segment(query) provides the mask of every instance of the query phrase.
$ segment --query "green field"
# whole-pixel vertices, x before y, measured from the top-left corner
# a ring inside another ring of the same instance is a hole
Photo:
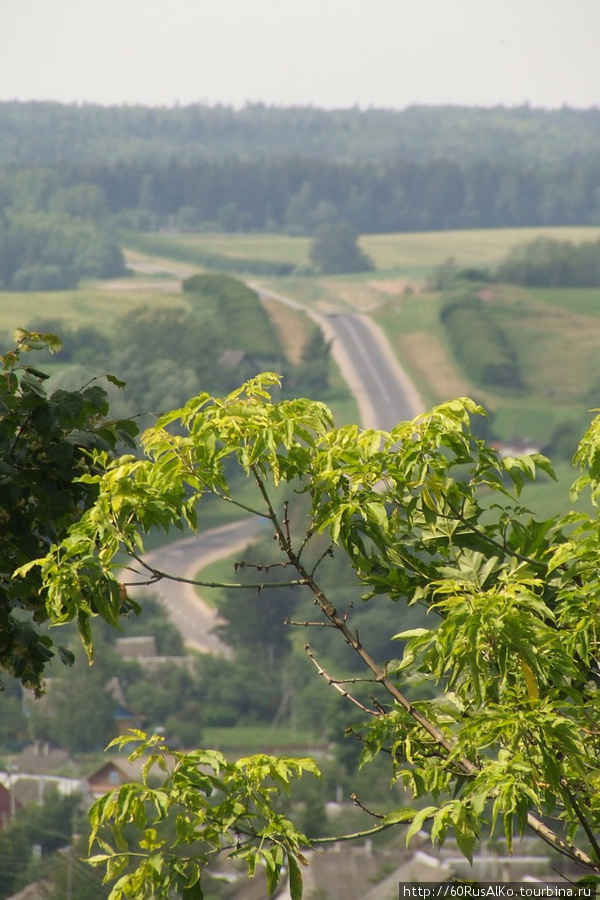
[[[452,255],[460,266],[493,266],[512,246],[542,234],[575,241],[600,237],[600,228],[557,228],[514,229],[364,236],[362,245],[373,256],[380,270],[351,276],[257,278],[313,309],[324,311],[347,309],[372,314],[385,329],[394,349],[418,387],[427,406],[464,393],[476,397],[494,414],[494,431],[505,439],[525,436],[543,444],[562,422],[575,422],[582,428],[589,419],[589,407],[600,405],[600,366],[597,361],[600,344],[600,290],[530,290],[506,286],[496,287],[490,311],[502,325],[518,355],[527,389],[519,395],[486,390],[470,383],[452,355],[439,320],[440,295],[422,288],[422,278],[443,260]],[[178,306],[182,304],[178,274],[193,272],[193,266],[174,262],[179,247],[189,254],[197,247],[204,252],[248,258],[299,263],[307,259],[309,239],[281,235],[160,235],[143,236],[161,252],[157,258],[136,252],[128,256],[137,263],[154,263],[156,268],[110,283],[89,283],[74,291],[0,294],[4,334],[19,326],[32,326],[41,319],[63,319],[71,326],[92,325],[110,334],[121,316],[139,305]],[[278,313],[272,309],[270,313],[290,360],[307,332],[302,314],[288,310]],[[339,423],[356,419],[356,407],[349,401],[338,373],[334,374],[331,401]]]
[[[179,282],[167,269],[178,268],[187,274],[202,266],[193,264],[194,249],[239,259],[247,258],[300,265],[308,262],[310,238],[268,234],[143,235],[149,245],[155,247],[152,256],[133,251],[128,251],[128,257],[137,261],[154,262],[165,267],[164,273],[141,274],[109,283],[83,283],[78,290],[28,293],[0,292],[1,315],[0,327],[4,333],[13,331],[17,327],[32,325],[39,319],[62,318],[76,328],[80,324],[92,325],[110,334],[116,320],[131,309],[144,304],[180,305]],[[575,241],[592,240],[600,237],[600,227],[565,227],[559,228],[499,229],[447,232],[411,233],[363,236],[360,243],[374,259],[378,271],[350,276],[280,278],[262,278],[258,280],[274,285],[310,306],[333,306],[369,312],[381,307],[404,291],[407,281],[426,278],[436,266],[449,257],[454,257],[460,266],[494,266],[512,246],[540,235]],[[581,312],[592,307],[598,292],[578,291],[576,300]],[[560,292],[553,298],[550,290],[546,295],[549,303],[561,304]],[[187,265],[179,265],[181,250],[187,259]]]
[[[576,242],[597,239],[600,235],[600,227],[571,227],[543,227],[512,229],[492,229],[415,233],[365,235],[360,238],[361,247],[372,257],[377,270],[402,274],[411,278],[424,278],[441,262],[451,257],[461,266],[472,267],[495,266],[512,246],[543,236]],[[289,236],[282,234],[178,234],[142,235],[146,252],[194,264],[195,255],[200,266],[202,257],[208,254],[238,260],[254,260],[303,266],[309,263],[310,238]]]
[[[144,236],[146,241],[150,237],[152,242],[163,247],[167,251],[165,255],[184,249],[187,259],[193,259],[194,253],[199,252],[236,259],[249,259],[305,265],[309,259],[310,237],[292,237],[281,234],[235,234],[195,234]]]
[[[92,326],[109,335],[114,332],[116,321],[133,309],[145,305],[157,305],[171,307],[183,305],[178,281],[133,277],[115,282],[83,283],[78,289],[66,291],[20,293],[14,292],[0,292],[0,328],[3,334],[12,334],[17,327],[29,327],[33,330],[38,327],[37,323],[50,319],[59,319],[68,323],[71,327]]]
[[[491,229],[364,236],[361,240],[361,245],[372,257],[378,269],[407,271],[411,273],[425,274],[448,258],[454,258],[459,266],[470,267],[485,267],[497,265],[502,258],[516,244],[528,242],[540,236],[575,242],[594,240],[600,237],[600,227],[538,227],[514,229]]]

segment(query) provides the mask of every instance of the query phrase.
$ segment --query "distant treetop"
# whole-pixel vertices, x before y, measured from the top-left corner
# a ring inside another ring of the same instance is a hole
[[[228,156],[248,158],[303,156],[309,158],[353,161],[401,158],[421,162],[441,157],[462,162],[481,160],[556,163],[581,160],[596,154],[600,132],[600,110],[513,108],[477,108],[453,106],[413,106],[401,111],[354,108],[328,111],[311,107],[284,108],[253,104],[238,110],[229,107],[197,105],[176,108],[129,106],[66,105],[52,102],[4,102],[0,104],[0,163],[114,162],[128,160],[181,161]]]

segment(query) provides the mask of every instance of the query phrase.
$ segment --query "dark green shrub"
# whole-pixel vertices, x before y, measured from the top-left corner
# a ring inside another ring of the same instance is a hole
[[[559,241],[549,238],[541,237],[531,242],[518,245],[510,250],[507,256],[497,269],[497,280],[533,287],[600,287],[600,240],[575,244],[569,241]]]
[[[523,381],[520,373],[518,361],[505,333],[489,314],[480,298],[473,291],[463,290],[450,295],[439,313],[454,354],[469,377],[477,384],[487,387],[519,390],[523,388]]]

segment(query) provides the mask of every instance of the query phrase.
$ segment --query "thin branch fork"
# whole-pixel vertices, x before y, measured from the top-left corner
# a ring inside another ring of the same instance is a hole
[[[384,819],[385,817],[383,814],[377,813],[369,809],[361,802],[356,793],[352,793],[351,798],[355,805],[359,807],[363,811],[373,818],[380,819]]]
[[[143,584],[153,584],[164,579],[180,583],[188,584],[202,587],[234,589],[256,589],[260,591],[264,589],[286,587],[306,586],[307,583],[304,578],[281,582],[239,583],[217,582],[207,582],[196,579],[192,579],[181,576],[172,575],[152,566],[136,554],[133,554],[133,558],[145,569],[151,574],[150,579]],[[123,583],[127,586],[141,583]]]
[[[328,684],[338,691],[342,697],[349,699],[355,705],[364,712],[370,716],[377,717],[382,714],[379,711],[370,709],[361,702],[342,687],[340,682],[332,678],[318,663],[308,645],[305,645],[305,651],[317,669],[319,674],[326,680]]]

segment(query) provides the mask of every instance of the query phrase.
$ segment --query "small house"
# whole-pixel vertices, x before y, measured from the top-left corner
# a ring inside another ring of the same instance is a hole
[[[139,761],[139,765],[132,764],[125,758],[107,761],[99,768],[90,774],[85,780],[85,789],[90,800],[94,800],[113,790],[120,788],[124,784],[131,782],[141,782],[141,770],[144,760]]]

